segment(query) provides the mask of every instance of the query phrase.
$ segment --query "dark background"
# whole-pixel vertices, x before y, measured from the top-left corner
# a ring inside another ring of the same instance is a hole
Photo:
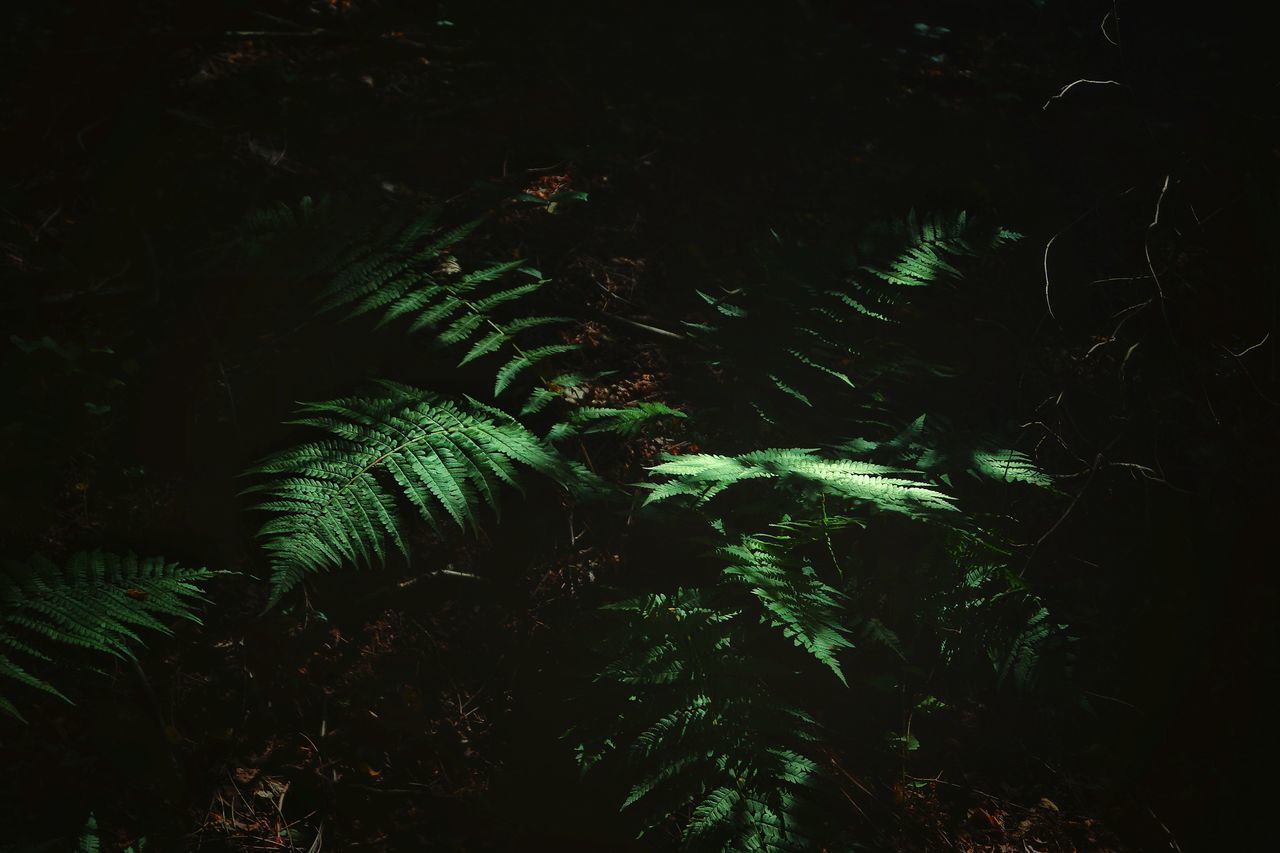
[[[1269,709],[1275,651],[1276,340],[1238,355],[1276,330],[1279,214],[1276,54],[1269,31],[1242,6],[1120,2],[422,3],[51,2],[9,5],[1,16],[3,179],[0,183],[1,517],[5,557],[102,545],[251,573],[261,569],[236,475],[283,440],[294,401],[341,395],[370,376],[439,377],[403,342],[317,324],[294,286],[226,263],[235,225],[254,207],[330,192],[468,200],[521,186],[544,169],[569,176],[592,200],[553,226],[532,217],[509,223],[508,234],[587,316],[619,308],[597,284],[622,280],[636,314],[679,323],[694,287],[731,286],[752,273],[744,259],[770,229],[830,239],[869,219],[910,209],[969,208],[1028,235],[1007,267],[990,339],[975,344],[966,398],[1026,431],[1070,497],[1034,519],[1031,577],[1076,635],[1074,670],[1094,712],[1075,716],[1044,698],[1000,701],[956,734],[968,782],[1022,802],[1048,797],[1118,849],[1216,849],[1266,828],[1274,759]],[[208,828],[211,804],[274,778],[292,781],[286,813],[324,819],[336,849],[622,849],[632,829],[614,814],[614,785],[580,783],[559,742],[574,675],[578,592],[565,585],[563,546],[527,506],[495,542],[457,548],[451,559],[510,577],[498,593],[437,580],[401,595],[358,577],[325,578],[317,594],[326,624],[291,613],[257,618],[262,593],[242,578],[216,588],[206,627],[154,644],[143,660],[172,732],[158,742],[146,700],[128,671],[83,687],[74,710],[56,707],[0,734],[5,774],[0,820],[17,842],[75,832],[92,807],[112,839],[148,836],[163,849],[251,849]],[[931,848],[937,837],[905,824],[958,826],[970,818],[963,802],[910,809],[879,785],[888,815],[866,831],[871,846]],[[680,397],[684,368],[604,321],[606,359]],[[342,731],[320,757],[299,752],[339,702]],[[1152,297],[1148,255],[1166,296],[1116,329],[1117,313]],[[402,716],[358,717],[395,692]],[[1124,85],[1079,85],[1045,106],[1064,85],[1085,77]],[[326,784],[327,760],[357,782]]]

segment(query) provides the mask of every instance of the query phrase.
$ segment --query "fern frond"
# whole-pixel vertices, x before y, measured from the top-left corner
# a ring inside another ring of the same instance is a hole
[[[765,283],[717,297],[699,290],[697,294],[717,315],[704,323],[687,323],[691,336],[713,347],[711,363],[767,390],[768,394],[752,393],[749,401],[768,422],[776,420],[768,399],[808,408],[820,405],[822,396],[870,386],[908,365],[912,354],[898,343],[878,340],[877,324],[899,322],[914,293],[924,286],[962,279],[962,261],[1004,246],[1020,237],[1012,231],[976,224],[963,213],[917,215],[913,210],[905,218],[879,223],[867,231],[849,271],[805,268],[805,253],[764,254],[771,261]]]
[[[972,453],[972,469],[977,475],[1003,482],[1021,482],[1049,489],[1053,484],[1053,479],[1025,454],[1020,451],[1009,449],[981,450]]]
[[[272,604],[310,572],[326,571],[343,564],[376,565],[385,561],[389,545],[407,555],[403,518],[390,487],[393,483],[423,519],[436,529],[451,522],[464,529],[478,527],[476,510],[484,504],[497,512],[499,491],[505,486],[518,487],[518,466],[529,467],[562,483],[572,482],[576,475],[558,454],[508,415],[470,399],[459,403],[407,386],[386,383],[383,396],[349,398],[307,405],[297,423],[328,432],[332,437],[303,444],[270,457],[248,473],[270,476],[271,480],[250,490],[268,496],[256,507],[273,514],[259,532],[272,559]]]
[[[607,607],[625,617],[624,630],[616,637],[618,656],[602,673],[603,678],[625,684],[632,697],[606,739],[610,747],[629,741],[626,757],[639,775],[621,807],[644,808],[650,827],[674,819],[684,823],[684,846],[691,849],[776,850],[808,849],[801,831],[810,798],[800,796],[818,776],[818,765],[805,754],[818,735],[814,719],[783,701],[769,684],[758,659],[743,656],[741,649],[750,634],[801,611],[808,611],[794,623],[822,643],[830,638],[812,627],[830,616],[822,603],[796,604],[776,578],[761,578],[780,562],[754,553],[761,545],[745,539],[746,561],[735,548],[724,554],[731,565],[720,587],[644,595]],[[762,620],[745,619],[739,589],[753,584],[761,589],[753,594],[780,602],[784,617],[777,617],[765,606]],[[579,754],[596,759],[601,753],[582,747]],[[819,590],[818,599],[835,591]],[[753,567],[733,569],[745,561]]]
[[[867,317],[884,321],[893,321],[883,312],[901,304],[905,295],[898,289],[922,287],[944,280],[959,280],[963,274],[949,259],[972,257],[1004,246],[1019,239],[1021,235],[1004,228],[984,228],[971,221],[964,211],[950,215],[936,212],[919,217],[913,209],[905,218],[888,222],[872,230],[874,244],[868,254],[883,255],[887,244],[898,244],[894,254],[882,261],[859,264],[858,272],[870,275],[854,275],[846,280],[847,290],[831,292],[835,297]]]
[[[218,573],[202,568],[184,568],[158,557],[146,558],[95,551],[75,553],[62,567],[38,555],[23,563],[10,563],[0,570],[0,676],[61,698],[67,697],[43,678],[27,670],[34,663],[56,663],[66,646],[132,660],[134,647],[142,644],[141,631],[171,634],[165,619],[178,618],[199,622],[194,607],[206,601],[199,584]],[[21,718],[15,703],[0,694],[0,710]]]
[[[769,614],[771,623],[821,663],[829,667],[841,682],[847,684],[837,656],[844,649],[852,647],[842,623],[843,594],[819,580],[812,566],[798,560],[789,560],[757,538],[744,536],[740,544],[725,546],[718,553],[730,563],[724,569],[725,576],[748,587]]]
[[[100,841],[96,816],[91,812],[88,817],[85,825],[77,841],[76,853],[100,853]]]
[[[411,318],[409,332],[432,329],[437,344],[443,347],[466,347],[458,366],[505,349],[509,351],[508,359],[498,372],[494,394],[501,394],[525,370],[548,357],[578,349],[578,345],[562,344],[521,347],[515,337],[528,330],[569,323],[571,318],[547,315],[507,316],[510,307],[540,290],[547,282],[537,271],[524,267],[523,260],[505,261],[464,272],[449,250],[480,226],[479,219],[440,233],[435,227],[439,211],[433,211],[411,220],[393,239],[367,247],[365,253],[339,268],[321,299],[322,311],[348,307],[350,316],[379,312],[379,326],[403,318]],[[510,274],[519,271],[533,280],[504,286]]]
[[[85,824],[78,837],[75,853],[100,853],[101,847],[101,838],[97,821],[95,814],[91,812],[88,817]],[[145,838],[141,838],[136,842],[122,849],[120,853],[145,853],[149,848]],[[39,849],[48,849],[43,846]]]
[[[997,686],[1011,681],[1019,690],[1028,690],[1036,684],[1045,657],[1050,651],[1065,646],[1070,640],[1066,625],[1056,622],[1040,597],[1027,586],[1024,580],[1009,570],[1002,560],[1003,555],[985,541],[972,537],[962,537],[951,543],[948,550],[953,564],[964,573],[960,582],[944,595],[940,617],[944,627],[940,651],[945,662],[958,663],[963,656],[978,653],[986,658],[995,674]]]
[[[651,491],[645,504],[651,504],[677,497],[689,497],[698,505],[704,504],[733,485],[750,480],[763,479],[797,483],[815,488],[823,494],[873,505],[883,510],[913,515],[925,512],[954,510],[953,499],[928,483],[896,476],[907,472],[902,469],[850,459],[829,459],[815,455],[816,449],[798,448],[780,448],[755,451],[731,457],[708,454],[695,454],[671,457],[648,470],[670,478],[659,484],[642,484]]]
[[[840,452],[860,455],[938,476],[955,476],[965,471],[981,478],[1007,483],[1021,482],[1045,488],[1052,488],[1053,478],[1042,469],[1025,453],[1010,448],[989,449],[973,448],[974,437],[945,423],[940,427],[936,419],[921,415],[895,435],[887,440],[854,439],[843,442],[836,449]]]
[[[248,214],[231,235],[238,258],[276,279],[299,281],[330,273],[335,269],[354,263],[367,253],[367,247],[376,240],[368,225],[376,217],[356,216],[355,206],[326,196],[315,199],[305,195],[295,206],[280,201]]]
[[[320,310],[331,310],[346,306],[355,314],[384,309],[402,296],[425,275],[430,276],[437,270],[447,270],[450,266],[445,251],[466,237],[481,224],[476,220],[441,233],[435,232],[441,211],[432,209],[410,217],[407,222],[395,223],[396,231],[375,241],[356,244],[352,251],[333,272],[331,281],[319,296]]]
[[[548,439],[555,441],[577,435],[599,433],[610,433],[626,438],[637,436],[650,424],[664,418],[683,419],[687,417],[685,413],[657,402],[640,402],[626,408],[584,407],[571,410],[566,420],[554,426],[548,434]]]
[[[543,345],[526,351],[516,348],[516,354],[507,362],[499,368],[496,376],[493,395],[498,396],[509,387],[519,375],[536,364],[553,356],[579,349],[578,345],[574,344]]]

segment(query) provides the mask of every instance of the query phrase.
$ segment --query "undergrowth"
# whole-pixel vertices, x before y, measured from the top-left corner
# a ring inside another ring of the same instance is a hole
[[[1019,236],[960,214],[915,214],[879,221],[851,242],[844,267],[827,268],[778,236],[759,258],[760,284],[731,292],[691,294],[685,336],[670,335],[681,363],[705,374],[710,393],[674,403],[647,398],[619,408],[587,405],[575,391],[601,375],[572,332],[584,320],[556,298],[554,283],[520,257],[490,257],[472,242],[488,228],[489,215],[450,223],[451,208],[404,208],[355,217],[338,202],[305,200],[253,214],[237,233],[243,262],[279,271],[313,299],[319,323],[370,315],[380,334],[421,336],[423,358],[484,366],[489,381],[472,397],[452,397],[388,380],[348,397],[304,405],[294,423],[311,436],[266,458],[248,471],[269,577],[268,607],[293,606],[297,588],[323,571],[380,567],[394,554],[409,557],[419,523],[436,537],[496,529],[504,493],[518,492],[533,474],[558,487],[567,505],[634,517],[642,530],[692,531],[662,541],[679,578],[637,566],[610,580],[613,599],[600,614],[599,675],[581,688],[580,714],[566,736],[584,770],[631,780],[621,806],[641,831],[664,834],[688,849],[783,851],[843,848],[856,839],[840,816],[830,757],[853,741],[904,754],[919,744],[908,720],[888,733],[843,731],[840,715],[847,704],[889,686],[922,709],[946,706],[921,673],[939,668],[1032,690],[1049,651],[1068,642],[1066,631],[1012,567],[1002,528],[983,502],[988,489],[1052,489],[1052,480],[1026,453],[1001,442],[1006,425],[960,422],[963,411],[906,411],[898,401],[918,398],[955,375],[912,325],[922,304],[974,302],[966,273]],[[64,570],[38,558],[5,576],[0,650],[48,665],[69,645],[127,658],[141,628],[166,631],[165,617],[191,618],[208,571],[94,553],[73,558]],[[641,483],[611,482],[594,471],[583,438],[628,442],[675,423],[709,450],[665,456]],[[37,690],[62,694],[8,656],[0,656],[0,673]],[[877,672],[882,652],[903,665]],[[804,447],[776,441],[803,435]]]

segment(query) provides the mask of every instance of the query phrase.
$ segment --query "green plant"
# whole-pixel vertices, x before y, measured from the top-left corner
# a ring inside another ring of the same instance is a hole
[[[27,668],[64,662],[73,648],[126,660],[133,660],[133,648],[142,643],[140,631],[171,633],[164,619],[177,618],[200,622],[193,609],[205,600],[200,584],[217,573],[203,568],[185,568],[157,557],[147,558],[96,551],[75,553],[62,567],[38,555],[22,563],[7,563],[0,573],[0,676],[63,699],[68,699],[56,686]],[[22,719],[16,703],[0,694],[0,710]]]
[[[670,456],[650,470],[655,480],[643,484],[646,513],[694,514],[714,531],[716,569],[702,586],[690,576],[673,592],[650,592],[609,607],[625,616],[599,680],[626,688],[615,696],[616,715],[592,736],[589,725],[577,728],[583,768],[617,756],[639,777],[623,807],[648,804],[648,827],[670,826],[689,849],[812,850],[841,844],[840,830],[826,823],[821,763],[828,734],[819,723],[833,704],[803,668],[769,638],[777,633],[846,683],[845,662],[858,642],[884,646],[911,672],[965,665],[976,653],[989,659],[997,684],[1010,677],[1027,687],[1057,630],[1041,602],[1000,562],[1008,556],[988,543],[995,538],[964,505],[962,475],[1008,484],[1050,486],[1051,480],[1024,452],[1002,447],[980,429],[954,429],[945,418],[921,416],[905,424],[889,404],[902,386],[947,376],[946,363],[923,358],[910,332],[916,309],[907,296],[924,285],[960,281],[959,261],[1011,243],[1018,235],[1003,229],[975,227],[965,216],[911,216],[871,231],[854,271],[836,288],[796,277],[804,263],[782,264],[776,285],[703,299],[721,316],[715,323],[696,324],[697,341],[736,399],[750,403],[771,428],[785,432],[802,421],[784,401],[822,408],[823,420],[805,427],[823,442],[851,427],[872,428],[873,436],[818,448],[770,448],[729,455],[706,453]],[[919,747],[908,722],[890,745],[896,751]],[[931,694],[920,701],[931,710],[946,704]],[[900,601],[903,582],[919,599]],[[905,331],[885,340],[886,322]],[[972,564],[978,549],[988,561],[981,570]]]
[[[958,283],[964,276],[955,263],[1009,246],[1021,237],[1014,231],[973,221],[964,213],[917,216],[914,210],[905,217],[877,223],[868,228],[840,274],[821,268],[808,253],[781,244],[762,255],[761,284],[714,296],[698,290],[698,295],[719,315],[704,322],[687,324],[707,349],[710,363],[746,384],[749,393],[737,395],[770,421],[790,416],[787,401],[811,407],[832,393],[862,391],[864,414],[871,390],[888,378],[947,372],[947,365],[926,363],[907,351],[912,296],[924,286]],[[883,324],[906,326],[890,339],[884,335]]]
[[[505,413],[471,399],[456,401],[403,385],[384,383],[378,396],[348,398],[307,405],[294,423],[325,431],[330,437],[299,445],[272,456],[249,472],[270,478],[248,490],[267,496],[255,508],[273,514],[259,532],[272,561],[272,604],[309,573],[329,570],[344,564],[377,565],[385,561],[389,545],[407,555],[404,518],[391,489],[393,485],[424,520],[437,530],[450,521],[462,528],[477,528],[479,507],[499,508],[499,493],[505,486],[518,487],[518,466],[528,467],[567,485],[585,477],[546,443]]]
[[[955,667],[981,648],[998,678],[1031,685],[1037,661],[1057,630],[1039,600],[994,558],[977,568],[969,551],[948,542],[996,541],[963,506],[962,474],[1009,484],[1049,486],[1051,481],[1027,455],[993,440],[982,426],[960,429],[933,415],[905,422],[891,403],[902,388],[949,376],[946,358],[920,351],[929,334],[910,335],[917,308],[908,296],[927,286],[961,281],[961,263],[1018,239],[1012,231],[972,224],[966,216],[912,215],[869,230],[849,272],[832,281],[800,255],[766,259],[767,285],[714,297],[700,293],[720,319],[691,325],[695,359],[706,361],[731,390],[731,403],[752,405],[769,429],[786,431],[799,422],[788,400],[832,415],[804,425],[819,447],[772,447],[731,454],[667,455],[641,486],[647,518],[696,517],[711,536],[690,559],[701,568],[669,590],[645,589],[606,608],[618,622],[599,681],[616,685],[611,709],[577,726],[582,767],[621,760],[637,778],[622,807],[645,809],[645,826],[672,828],[690,849],[796,850],[828,845],[840,832],[825,825],[823,691],[808,686],[823,669],[850,687],[845,665],[857,641],[885,646],[900,660]],[[378,394],[307,405],[299,422],[329,435],[273,456],[250,472],[266,479],[250,489],[266,496],[257,508],[272,514],[259,533],[272,560],[272,604],[310,572],[382,563],[392,549],[407,553],[405,502],[438,531],[448,524],[475,529],[481,506],[498,510],[498,492],[519,482],[519,467],[529,468],[567,487],[583,491],[592,478],[556,450],[556,442],[597,432],[632,438],[656,421],[687,418],[687,412],[649,401],[618,409],[573,405],[592,376],[570,372],[538,381],[519,409],[521,417],[536,415],[558,397],[564,402],[554,425],[540,438],[514,417],[470,398],[456,401],[402,385],[384,384]],[[559,315],[513,311],[546,283],[516,260],[464,269],[450,249],[475,230],[475,222],[441,233],[430,216],[388,231],[333,267],[323,306],[381,315],[381,324],[409,316],[409,331],[432,328],[438,346],[465,347],[460,366],[501,351],[492,393],[499,397],[538,362],[576,349],[567,343],[524,344],[516,336],[573,320]],[[866,565],[877,549],[915,584],[918,601],[891,611],[893,578]],[[900,557],[891,551],[904,535],[912,544]],[[906,725],[896,744],[919,743]],[[533,280],[511,286],[503,279],[516,273]],[[690,543],[672,540],[671,550],[687,553]],[[948,635],[963,620],[963,642]],[[857,429],[871,437],[842,438]]]
[[[553,441],[572,436],[597,433],[609,433],[625,438],[635,437],[653,422],[666,418],[685,419],[687,415],[662,403],[650,402],[641,402],[626,408],[598,407],[580,407],[571,409],[564,420],[554,426],[547,436]]]
[[[77,840],[76,853],[98,853],[101,849],[101,840],[96,815],[91,812],[87,819],[83,830]],[[120,853],[145,853],[148,847],[145,837],[123,849]]]
[[[779,448],[755,451],[732,457],[704,454],[677,456],[649,469],[654,473],[669,478],[665,482],[641,484],[649,490],[646,505],[678,497],[692,498],[695,505],[703,505],[732,486],[751,480],[766,480],[794,486],[813,495],[862,503],[888,511],[914,515],[935,511],[953,511],[952,499],[933,485],[907,476],[915,472],[848,458],[831,459],[818,456],[814,448]]]
[[[999,686],[1011,682],[1018,690],[1027,691],[1034,687],[1041,671],[1041,663],[1050,653],[1063,650],[1070,641],[1066,625],[1056,622],[1043,601],[1023,579],[1009,569],[1006,554],[979,538],[958,536],[947,546],[951,561],[963,574],[961,581],[938,597],[940,606],[937,619],[947,628],[941,633],[940,652],[942,660],[951,666],[961,666],[964,658],[982,657],[988,662]]]
[[[465,273],[451,249],[479,226],[479,219],[443,232],[436,230],[436,213],[412,220],[400,233],[386,243],[368,245],[360,252],[338,264],[322,299],[323,309],[350,308],[350,317],[372,312],[381,313],[380,326],[403,317],[411,318],[410,333],[431,328],[440,347],[468,346],[458,366],[506,349],[506,361],[497,369],[493,391],[495,396],[504,392],[525,371],[547,358],[577,349],[577,345],[558,343],[521,347],[516,336],[533,329],[573,322],[569,317],[549,315],[503,316],[512,304],[540,290],[548,281],[521,260],[487,264]],[[529,279],[513,286],[495,287],[516,271]]]
[[[817,738],[818,724],[804,712],[779,699],[770,684],[768,659],[748,652],[751,618],[720,591],[682,588],[670,593],[650,594],[609,606],[624,619],[614,643],[617,656],[600,677],[625,686],[627,699],[607,727],[609,736],[596,746],[579,745],[580,764],[587,770],[619,748],[617,742],[631,738],[625,756],[637,780],[621,806],[645,805],[650,830],[674,821],[686,842],[710,849],[762,851],[804,849],[803,817],[820,776],[818,763],[808,754]],[[817,621],[802,617],[792,621],[815,650],[836,642]],[[790,608],[792,616],[805,608]]]
[[[294,280],[317,279],[327,281],[317,298],[321,312],[346,308],[347,318],[376,313],[379,327],[407,318],[409,333],[430,330],[438,348],[465,347],[458,366],[500,353],[504,360],[496,367],[492,392],[496,398],[518,384],[528,372],[547,360],[581,348],[554,338],[534,338],[538,331],[573,323],[573,317],[517,310],[550,282],[522,260],[479,263],[465,270],[462,247],[487,219],[484,215],[447,229],[441,226],[442,207],[418,210],[304,197],[296,207],[280,203],[254,212],[241,223],[233,239],[243,259]],[[523,404],[522,414],[534,413],[584,377],[575,373],[549,378],[540,376]],[[568,193],[557,203],[584,202],[585,193]],[[522,197],[510,201],[527,202],[534,197]],[[512,276],[524,277],[513,285]]]

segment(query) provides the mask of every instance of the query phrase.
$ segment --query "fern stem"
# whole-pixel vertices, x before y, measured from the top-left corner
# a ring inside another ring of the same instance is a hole
[[[844,577],[844,572],[837,558],[830,533],[829,522],[829,518],[827,512],[827,496],[824,491],[820,496],[820,502],[822,514],[822,530],[824,539],[828,553],[839,578],[843,583]]]
[[[512,349],[521,357],[529,361],[531,365],[535,363],[526,351],[521,348],[509,331],[496,323],[486,314],[482,313],[472,302],[462,297],[458,297],[462,303],[474,314],[482,317],[483,321],[495,331],[502,335],[509,342]],[[549,388],[551,383],[541,372],[537,371],[538,379],[543,386]],[[592,465],[593,474],[596,471]]]
[[[156,722],[161,741],[164,745],[166,756],[177,779],[184,780],[181,767],[173,750],[173,745],[169,736],[169,725],[166,723],[161,705],[149,679],[136,657],[130,656],[129,661]]]
[[[336,490],[332,496],[316,511],[316,515],[323,514],[335,500],[341,495],[358,479],[363,475],[379,465],[392,456],[408,448],[427,440],[431,435],[452,435],[462,431],[455,428],[444,428],[438,431],[424,431],[418,436],[381,454],[367,465],[361,468]]]

